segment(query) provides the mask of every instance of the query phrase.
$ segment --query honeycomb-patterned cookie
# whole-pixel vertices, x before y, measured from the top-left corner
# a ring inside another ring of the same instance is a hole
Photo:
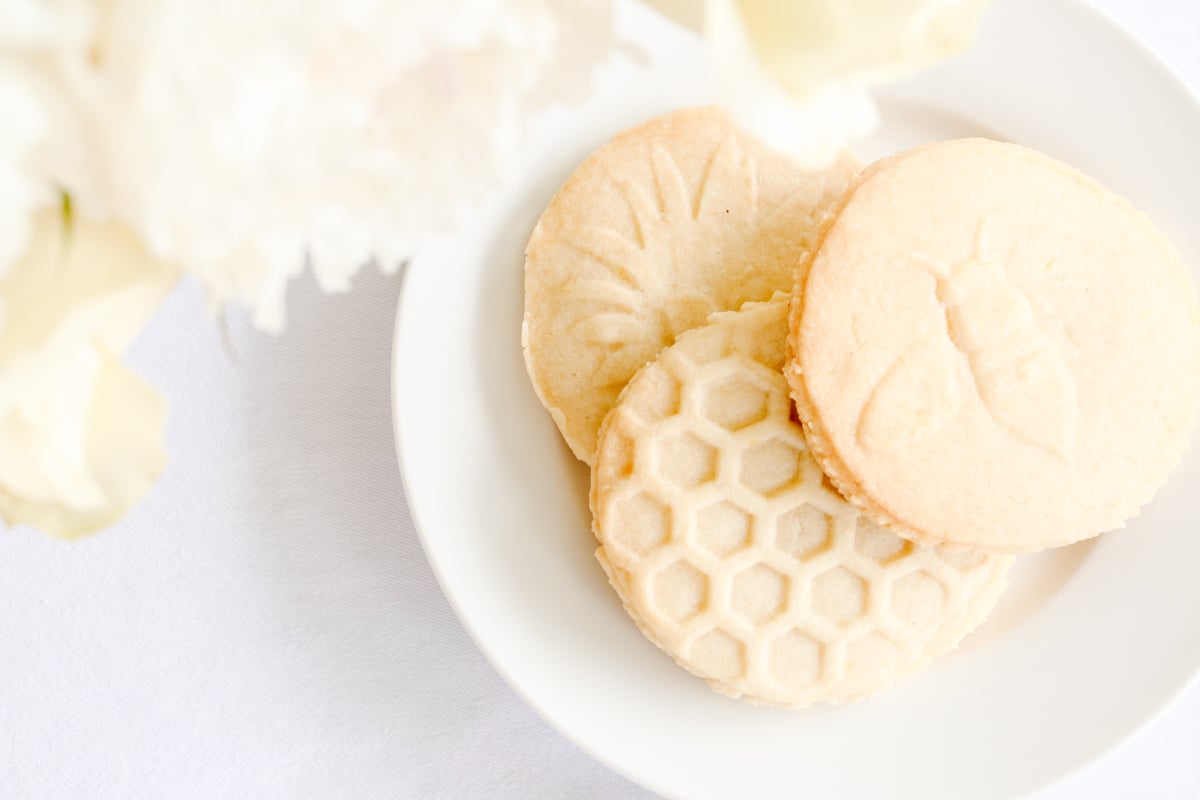
[[[746,301],[764,301],[792,286],[794,265],[811,245],[820,222],[842,196],[859,165],[847,154],[826,172],[804,172],[735,129],[723,111],[710,107],[677,110],[620,134],[582,163],[552,200],[533,231],[526,250],[523,343],[527,368],[535,389],[577,458],[591,464],[601,421],[629,379],[680,333],[702,324],[713,311],[737,309]]]
[[[787,302],[777,300],[714,316],[708,325],[685,334],[632,380],[604,424],[593,472],[592,497],[599,558],[626,608],[649,639],[720,692],[761,702],[798,707],[821,701],[838,702],[870,695],[953,647],[988,614],[1002,590],[1012,557],[916,546],[868,520],[833,489],[810,454],[800,425],[795,421],[782,368],[785,356]]]

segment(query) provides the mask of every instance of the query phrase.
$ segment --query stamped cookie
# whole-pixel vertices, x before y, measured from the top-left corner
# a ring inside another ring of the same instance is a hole
[[[535,389],[577,457],[591,464],[600,423],[630,377],[684,331],[702,324],[713,311],[736,309],[749,300],[764,300],[791,286],[795,267],[827,211],[841,196],[858,165],[848,155],[824,173],[804,172],[736,130],[723,112],[712,107],[677,110],[618,135],[578,167],[544,212],[527,244],[525,274],[525,313],[522,335],[526,364]]]
[[[928,145],[883,160],[863,171],[798,276],[791,317],[789,381],[815,456],[840,489],[875,519],[920,542],[1023,553],[1074,542],[1123,525],[1160,487],[1186,447],[1200,398],[1200,318],[1194,286],[1179,257],[1151,222],[1122,199],[1069,166],[1018,145],[973,138]]]
[[[781,299],[715,315],[708,325],[686,333],[634,377],[604,423],[594,466],[591,496],[599,559],[630,615],[650,640],[721,693],[788,707],[856,699],[873,693],[953,647],[988,614],[1002,590],[1012,557],[943,551],[910,543],[874,524],[829,486],[809,453],[801,427],[793,418],[783,369],[787,331],[787,302]]]

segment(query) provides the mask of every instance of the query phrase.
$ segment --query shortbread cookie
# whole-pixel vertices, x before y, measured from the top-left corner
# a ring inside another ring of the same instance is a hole
[[[871,522],[827,484],[808,450],[802,429],[793,419],[783,367],[787,334],[787,301],[783,295],[776,302],[751,304],[740,311],[715,315],[707,326],[686,333],[633,378],[605,422],[593,470],[592,501],[600,561],[627,610],[650,640],[721,693],[788,707],[856,699],[875,692],[953,647],[988,614],[1003,588],[1011,557],[944,551],[911,544]]]
[[[713,311],[735,309],[748,300],[767,300],[775,291],[790,289],[794,269],[828,209],[839,200],[858,165],[848,155],[825,173],[804,172],[736,130],[717,107],[674,111],[619,135],[579,166],[540,218],[527,246],[523,340],[527,367],[535,389],[577,457],[591,464],[599,425],[629,378],[681,332],[700,325]]]
[[[1024,147],[972,138],[925,146],[883,160],[864,171],[823,235],[819,249],[800,270],[793,305],[789,380],[815,456],[840,490],[878,521],[916,541],[1002,552],[1027,552],[1074,542],[1120,526],[1154,495],[1185,450],[1200,398],[1200,316],[1191,277],[1163,235],[1127,202],[1072,168]]]

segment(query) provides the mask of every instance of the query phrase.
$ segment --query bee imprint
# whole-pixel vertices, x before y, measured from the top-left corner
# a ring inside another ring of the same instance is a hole
[[[944,311],[946,333],[952,346],[965,355],[976,392],[993,420],[1019,441],[1071,460],[1078,421],[1078,399],[1075,379],[1062,354],[1038,326],[1027,296],[1010,282],[1002,264],[990,254],[986,218],[979,224],[972,255],[948,267],[918,255],[913,258],[936,279],[936,295]],[[859,421],[858,438],[865,449],[885,450],[910,444],[957,412],[960,401],[951,350],[939,344],[943,334],[938,330],[909,348],[884,375],[869,396]]]

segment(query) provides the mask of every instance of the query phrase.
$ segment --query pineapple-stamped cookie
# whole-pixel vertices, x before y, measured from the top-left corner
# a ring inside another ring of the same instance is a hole
[[[771,704],[799,707],[818,702],[835,703],[871,695],[953,647],[988,615],[1002,590],[1012,558],[967,551],[950,552],[910,543],[872,522],[827,484],[793,415],[783,368],[787,333],[786,299],[715,315],[708,325],[686,333],[633,378],[603,425],[593,473],[591,500],[600,561],[631,617],[652,642],[719,692]]]
[[[876,520],[919,542],[1023,553],[1073,542],[1122,526],[1160,487],[1185,450],[1200,400],[1200,314],[1191,277],[1164,236],[1130,204],[1075,169],[1024,147],[979,138],[923,146],[877,162],[859,175],[816,250],[799,269],[791,313],[790,385],[815,456],[843,493]]]
[[[712,312],[739,308],[746,301],[761,301],[790,288],[796,263],[812,242],[821,221],[843,193],[858,164],[847,155],[826,171],[805,172],[737,130],[720,109],[708,107],[674,111],[618,135],[579,166],[545,211],[528,241],[525,270],[525,313],[522,336],[527,368],[534,386],[576,457],[591,464],[601,421],[630,377],[682,332],[701,325]]]

